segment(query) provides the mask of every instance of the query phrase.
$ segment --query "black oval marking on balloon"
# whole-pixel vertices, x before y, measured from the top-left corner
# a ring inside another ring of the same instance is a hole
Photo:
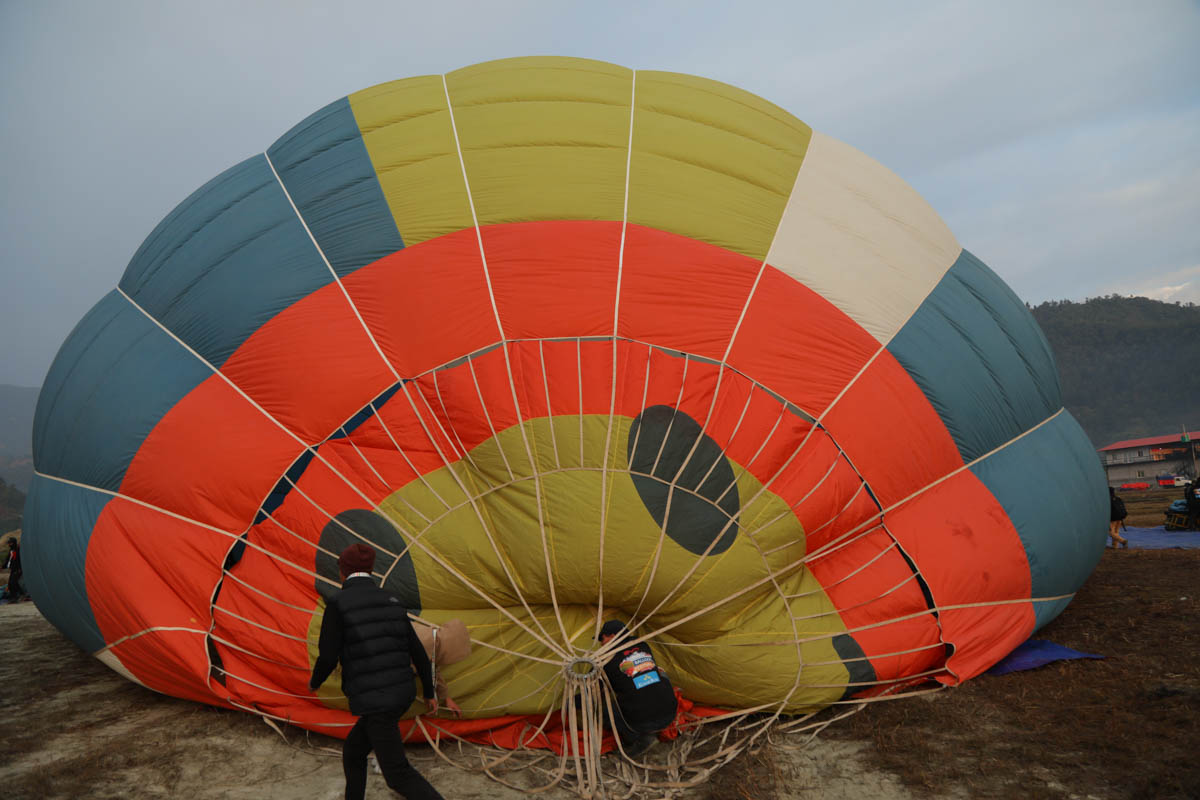
[[[316,552],[314,572],[333,583],[314,578],[316,591],[327,600],[339,589],[341,580],[336,557],[350,544],[359,542],[371,545],[376,551],[375,573],[388,576],[383,587],[398,594],[407,609],[419,613],[421,606],[419,587],[411,554],[405,551],[406,544],[402,535],[388,519],[373,511],[365,509],[351,509],[340,513],[323,527],[319,541],[320,547]],[[397,563],[383,552],[401,553]]]
[[[865,654],[860,644],[854,639],[852,635],[843,633],[835,635],[832,639],[832,644],[836,652],[841,659],[847,671],[849,680],[840,700],[849,700],[857,693],[862,692],[873,687],[878,679],[875,669]]]
[[[740,510],[740,500],[732,466],[715,440],[704,434],[700,425],[685,413],[667,405],[657,405],[645,408],[632,423],[628,437],[627,452],[631,472],[634,485],[645,506],[661,528],[666,520],[665,534],[691,553],[715,555],[725,552],[733,544],[738,532],[738,524],[730,519]]]
[[[223,662],[215,643],[210,633],[206,637],[206,647],[209,659],[210,668],[209,675],[210,679],[218,683],[223,686],[227,686]]]

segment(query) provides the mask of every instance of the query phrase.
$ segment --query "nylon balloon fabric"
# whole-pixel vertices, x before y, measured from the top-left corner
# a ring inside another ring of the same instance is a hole
[[[445,731],[511,744],[562,702],[568,664],[597,650],[599,624],[614,616],[645,638],[689,705],[794,715],[931,681],[954,684],[982,673],[1063,610],[1103,553],[1105,478],[1087,437],[1063,406],[1051,350],[1024,305],[986,265],[962,248],[936,213],[894,173],[757,96],[703,78],[566,58],[514,58],[376,86],[333,102],[184,200],[144,241],[117,286],[84,317],[63,345],[42,389],[35,421],[35,477],[26,506],[25,576],[41,611],[74,642],[126,676],[158,691],[344,735],[352,721],[336,680],[307,691],[325,600],[338,587],[337,553],[359,540],[377,549],[376,577],[431,625],[461,618],[475,644],[470,657],[442,671],[466,718],[437,721]]]

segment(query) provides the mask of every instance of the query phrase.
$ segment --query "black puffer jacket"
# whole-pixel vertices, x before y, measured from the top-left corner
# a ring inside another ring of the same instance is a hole
[[[408,618],[408,612],[396,595],[377,586],[369,576],[350,577],[326,606],[318,647],[319,652],[310,681],[310,688],[316,689],[326,680],[340,660],[342,667],[342,689],[349,701],[351,713],[357,716],[376,713],[404,713],[416,697],[412,668],[416,666],[426,698],[432,697],[433,685],[431,664]]]
[[[1127,516],[1127,512],[1126,507],[1122,499],[1116,495],[1114,491],[1110,487],[1110,521],[1123,521]]]

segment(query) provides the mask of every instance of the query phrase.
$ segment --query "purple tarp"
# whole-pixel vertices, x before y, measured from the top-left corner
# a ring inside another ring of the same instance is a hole
[[[1167,532],[1164,526],[1149,528],[1131,527],[1121,530],[1121,535],[1128,539],[1130,548],[1141,549],[1165,549],[1178,548],[1189,549],[1200,548],[1200,531],[1189,531]]]
[[[1029,639],[984,673],[990,675],[1002,675],[1012,672],[1033,669],[1055,661],[1075,659],[1103,659],[1103,655],[1084,653],[1044,640]]]

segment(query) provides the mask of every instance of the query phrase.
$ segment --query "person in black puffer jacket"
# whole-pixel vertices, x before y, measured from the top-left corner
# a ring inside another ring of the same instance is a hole
[[[344,742],[343,759],[347,800],[362,800],[365,796],[368,754],[374,750],[388,786],[410,800],[443,800],[441,796],[406,759],[397,725],[415,698],[414,665],[420,678],[427,707],[432,714],[437,708],[431,665],[409,619],[408,612],[396,595],[377,586],[371,574],[375,560],[375,550],[358,542],[347,547],[337,560],[344,587],[327,603],[319,637],[318,654],[308,686],[315,691],[326,680],[340,661],[342,668],[342,690],[348,699],[351,713],[359,718]]]

